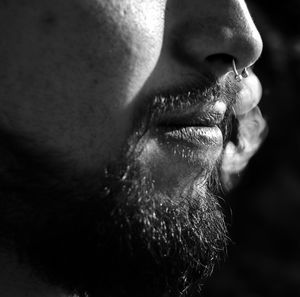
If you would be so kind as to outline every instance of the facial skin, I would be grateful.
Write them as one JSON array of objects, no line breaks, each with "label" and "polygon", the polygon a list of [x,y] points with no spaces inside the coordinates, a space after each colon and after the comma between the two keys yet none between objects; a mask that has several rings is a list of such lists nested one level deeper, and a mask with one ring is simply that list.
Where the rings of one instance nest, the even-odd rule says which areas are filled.
[{"label": "facial skin", "polygon": [[[184,4],[178,1],[68,1],[15,1],[1,5],[1,75],[2,125],[36,140],[38,145],[46,146],[67,154],[79,169],[99,167],[114,159],[123,145],[132,129],[133,119],[139,107],[145,105],[149,93],[155,93],[191,83],[196,84],[207,71],[211,72],[222,81],[231,69],[231,58],[224,61],[217,55],[225,54],[234,57],[238,62],[238,67],[243,68],[254,63],[261,51],[261,41],[246,9],[244,1],[189,1]],[[174,54],[180,50],[180,60]]]},{"label": "facial skin", "polygon": [[[0,2],[0,97],[1,103],[0,122],[3,144],[3,168],[1,172],[3,192],[1,230],[4,238],[25,255],[25,262],[48,282],[63,288],[68,292],[96,296],[102,291],[108,296],[141,296],[141,289],[148,287],[143,296],[158,296],[168,292],[172,296],[179,295],[179,291],[191,289],[190,296],[197,288],[201,277],[209,274],[213,260],[218,258],[217,249],[225,250],[226,232],[217,201],[211,193],[212,184],[218,184],[217,171],[228,136],[226,132],[231,121],[233,106],[244,98],[238,95],[247,87],[245,82],[234,82],[231,63],[234,58],[239,71],[254,64],[262,51],[262,42],[247,9],[245,1],[233,0],[14,0]],[[203,129],[193,128],[200,125],[221,127]]]}]

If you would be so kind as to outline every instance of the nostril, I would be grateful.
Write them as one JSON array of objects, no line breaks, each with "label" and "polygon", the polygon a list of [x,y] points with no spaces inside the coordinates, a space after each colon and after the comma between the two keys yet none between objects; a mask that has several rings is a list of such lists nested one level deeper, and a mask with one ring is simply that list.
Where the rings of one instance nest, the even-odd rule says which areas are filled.
[{"label": "nostril", "polygon": [[223,53],[218,53],[220,54],[215,54],[207,56],[205,60],[212,72],[217,76],[221,76],[226,74],[230,71],[232,71],[232,62],[235,58],[231,55]]},{"label": "nostril", "polygon": [[218,63],[226,65],[231,65],[234,58],[232,55],[227,54],[223,53],[218,53],[220,54],[214,54],[207,57],[206,56],[206,61],[210,62],[208,63],[214,63],[212,64]]}]

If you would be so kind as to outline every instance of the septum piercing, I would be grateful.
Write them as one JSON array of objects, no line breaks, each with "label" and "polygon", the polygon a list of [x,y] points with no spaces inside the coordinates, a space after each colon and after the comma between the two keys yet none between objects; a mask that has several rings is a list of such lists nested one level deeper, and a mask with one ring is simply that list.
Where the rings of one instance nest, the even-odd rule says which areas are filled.
[{"label": "septum piercing", "polygon": [[242,74],[243,78],[247,78],[249,75],[247,68],[244,68],[241,74]]},{"label": "septum piercing", "polygon": [[243,78],[247,78],[249,75],[248,70],[247,72],[247,68],[244,68],[241,74],[238,73],[236,66],[235,60],[233,58],[232,62],[233,72],[234,72],[236,81],[241,82]]}]

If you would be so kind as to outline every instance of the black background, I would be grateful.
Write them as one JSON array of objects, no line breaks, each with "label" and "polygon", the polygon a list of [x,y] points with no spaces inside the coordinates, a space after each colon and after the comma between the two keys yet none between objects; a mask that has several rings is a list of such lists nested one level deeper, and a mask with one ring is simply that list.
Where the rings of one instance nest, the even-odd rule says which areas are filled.
[{"label": "black background", "polygon": [[260,150],[252,160],[244,173],[239,184],[226,198],[226,209],[232,243],[228,251],[228,259],[217,267],[212,277],[203,289],[203,296],[208,297],[220,296],[225,297],[267,297],[300,296],[300,93],[300,0],[271,1],[263,0],[247,1],[247,3],[264,41],[264,52],[254,69],[261,81],[264,89],[263,97],[260,106],[269,126],[268,136]]}]

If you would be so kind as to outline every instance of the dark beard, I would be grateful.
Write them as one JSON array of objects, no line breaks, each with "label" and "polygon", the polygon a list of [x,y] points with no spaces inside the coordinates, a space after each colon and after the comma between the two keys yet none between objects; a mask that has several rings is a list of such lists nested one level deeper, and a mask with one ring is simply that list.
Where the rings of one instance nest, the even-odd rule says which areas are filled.
[{"label": "dark beard", "polygon": [[[203,163],[202,172],[206,172],[205,180],[202,179],[202,186],[197,186],[198,180],[191,182],[189,189],[174,197],[157,193],[151,177],[143,174],[138,166],[135,146],[131,144],[121,158],[122,162],[113,162],[104,171],[72,176],[66,173],[65,158],[49,152],[35,151],[33,147],[25,146],[20,136],[1,131],[3,164],[0,174],[0,230],[1,246],[18,255],[20,261],[31,266],[37,276],[45,281],[63,288],[70,293],[75,293],[81,296],[155,297],[164,296],[198,296],[204,279],[210,275],[214,266],[226,249],[227,240],[225,223],[216,197],[212,195],[218,184],[218,166],[206,169]],[[223,127],[224,131],[228,129],[229,120]],[[135,139],[130,143],[136,143]]]},{"label": "dark beard", "polygon": [[[69,292],[84,296],[127,296],[162,296],[165,292],[172,296],[193,296],[198,294],[203,280],[211,273],[214,265],[226,247],[226,230],[223,218],[216,200],[207,189],[200,189],[196,194],[191,188],[191,193],[176,199],[172,197],[160,197],[155,193],[151,180],[139,174],[133,163],[120,165],[106,170],[106,175],[81,178],[63,183],[54,178],[53,168],[59,168],[50,160],[46,163],[47,157],[30,154],[24,150],[10,137],[4,137],[2,132],[2,139],[6,141],[9,154],[14,157],[17,165],[3,171],[1,178],[0,234],[2,246],[17,254],[20,261],[29,264],[40,278],[55,285],[61,286]],[[210,177],[215,181],[215,176]]]}]

